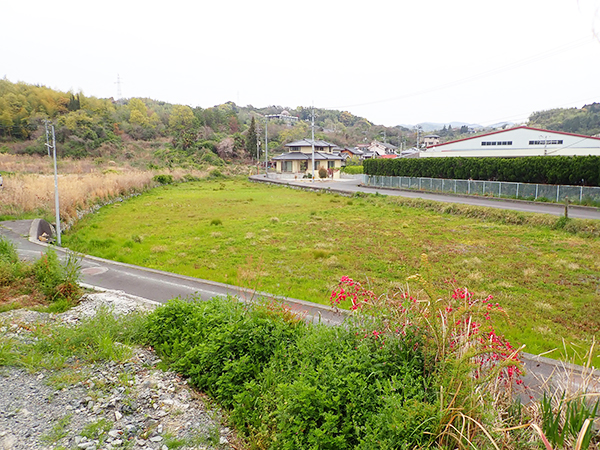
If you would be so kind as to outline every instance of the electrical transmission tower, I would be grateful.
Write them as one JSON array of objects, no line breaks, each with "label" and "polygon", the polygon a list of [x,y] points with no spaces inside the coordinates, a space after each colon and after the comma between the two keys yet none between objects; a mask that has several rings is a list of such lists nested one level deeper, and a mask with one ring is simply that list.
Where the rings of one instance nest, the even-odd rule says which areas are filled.
[{"label": "electrical transmission tower", "polygon": [[122,82],[119,74],[117,74],[117,80],[114,84],[118,85],[117,86],[117,100],[119,100],[123,97],[122,96],[121,84]]}]

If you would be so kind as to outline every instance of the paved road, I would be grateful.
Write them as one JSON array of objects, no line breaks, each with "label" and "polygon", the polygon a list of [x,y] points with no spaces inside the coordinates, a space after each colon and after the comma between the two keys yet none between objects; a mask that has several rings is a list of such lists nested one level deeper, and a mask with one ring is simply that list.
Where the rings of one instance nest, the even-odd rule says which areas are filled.
[{"label": "paved road", "polygon": [[[281,180],[270,178],[266,179],[264,175],[256,175],[249,178],[255,181],[296,186],[308,189],[326,189],[334,192],[347,193],[363,192],[368,193],[378,193],[383,195],[425,199],[443,202],[463,204],[534,213],[549,214],[556,216],[564,216],[564,204],[558,204],[494,198],[463,195],[441,194],[404,189],[378,188],[363,186],[360,179],[350,179],[319,181],[312,182],[308,180]],[[569,206],[569,217],[575,218],[600,220],[600,208],[573,206]]]},{"label": "paved road", "polygon": [[[185,298],[195,297],[204,300],[217,296],[236,296],[249,302],[258,297],[280,299],[270,294],[257,292],[234,286],[162,271],[117,262],[86,255],[81,255],[82,279],[83,284],[100,290],[121,290],[128,294],[163,303],[176,297]],[[16,246],[20,257],[29,260],[39,258],[46,250],[47,244],[29,238],[30,234],[35,236],[35,231],[31,231],[32,221],[27,220],[0,222],[0,234],[11,240]],[[301,312],[311,319],[337,323],[342,320],[342,316],[329,307],[299,300],[286,298],[285,300],[293,310]],[[64,249],[54,247],[61,258],[66,254]]]}]

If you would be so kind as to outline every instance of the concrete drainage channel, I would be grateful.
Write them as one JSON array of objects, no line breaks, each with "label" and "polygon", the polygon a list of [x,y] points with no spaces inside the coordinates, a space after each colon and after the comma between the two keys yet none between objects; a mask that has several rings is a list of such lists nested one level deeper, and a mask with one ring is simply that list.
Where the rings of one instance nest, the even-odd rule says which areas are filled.
[{"label": "concrete drainage channel", "polygon": [[[108,290],[124,291],[128,294],[152,301],[163,303],[172,298],[178,297],[185,298],[197,296],[203,300],[217,296],[235,296],[246,302],[252,302],[259,297],[281,302],[310,322],[332,325],[342,324],[350,312],[323,305],[249,290],[244,288],[126,264],[80,254],[82,265],[81,271],[85,287],[101,291]],[[556,389],[572,391],[585,387],[587,392],[600,393],[600,371],[559,361],[545,357],[522,353],[526,373],[524,384],[530,387],[532,397],[541,396],[542,389],[552,385]],[[49,246],[44,240],[52,241],[54,230],[50,224],[40,219],[34,219],[29,226],[29,242],[40,246]],[[60,257],[66,253],[64,249],[55,247]],[[522,395],[522,401],[529,402],[529,393]],[[25,228],[22,222],[18,227],[22,232]],[[16,239],[17,233],[13,233],[9,238]]]}]

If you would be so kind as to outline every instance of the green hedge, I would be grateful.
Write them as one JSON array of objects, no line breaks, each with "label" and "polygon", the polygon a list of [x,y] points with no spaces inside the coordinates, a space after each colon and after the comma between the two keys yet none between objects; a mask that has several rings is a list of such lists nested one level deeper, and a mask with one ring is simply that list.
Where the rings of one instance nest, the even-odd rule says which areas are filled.
[{"label": "green hedge", "polygon": [[389,176],[426,177],[452,179],[464,179],[549,184],[573,185],[600,186],[600,156],[547,156],[545,157],[499,158],[483,158],[452,157],[442,158],[413,158],[387,159],[373,159],[364,161],[364,173],[368,175]]},{"label": "green hedge", "polygon": [[342,168],[342,172],[349,174],[363,174],[363,166],[346,166]]}]

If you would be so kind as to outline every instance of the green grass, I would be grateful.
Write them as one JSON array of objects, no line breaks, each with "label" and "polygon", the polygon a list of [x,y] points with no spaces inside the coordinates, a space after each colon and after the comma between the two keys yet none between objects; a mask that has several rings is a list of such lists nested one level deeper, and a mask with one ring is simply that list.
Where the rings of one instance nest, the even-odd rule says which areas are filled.
[{"label": "green grass", "polygon": [[[95,362],[105,360],[121,362],[129,358],[132,352],[131,345],[139,342],[144,334],[144,327],[145,319],[143,314],[133,314],[115,319],[111,311],[101,308],[94,317],[85,319],[76,327],[72,327],[56,324],[39,323],[32,327],[34,342],[27,344],[10,338],[4,334],[0,334],[0,365],[11,365],[24,367],[32,372],[43,368],[57,371],[50,382],[58,386],[77,382],[77,376],[68,371],[72,361]],[[0,326],[5,326],[5,322],[0,322]],[[65,372],[59,371],[67,368]]]},{"label": "green grass", "polygon": [[[405,287],[407,276],[419,273],[429,281],[438,297],[445,296],[454,280],[481,296],[493,295],[510,316],[500,331],[516,344],[526,343],[526,351],[537,353],[572,344],[583,354],[600,331],[600,240],[573,233],[555,226],[557,218],[453,205],[440,206],[432,202],[364,195],[348,200],[329,194],[325,195],[234,180],[163,186],[121,204],[104,207],[96,214],[85,218],[63,237],[63,243],[73,250],[106,258],[326,304],[331,291],[343,275],[366,282],[379,292]],[[427,254],[428,264],[423,264],[422,254]],[[593,361],[598,366],[600,357],[596,356]],[[560,357],[555,351],[550,357]]]},{"label": "green grass", "polygon": [[53,425],[51,430],[47,433],[41,436],[41,441],[46,443],[53,444],[57,442],[68,435],[68,428],[73,414],[69,414],[55,421]]}]

